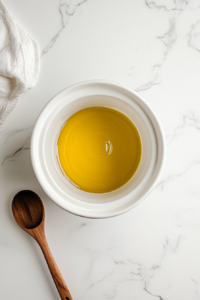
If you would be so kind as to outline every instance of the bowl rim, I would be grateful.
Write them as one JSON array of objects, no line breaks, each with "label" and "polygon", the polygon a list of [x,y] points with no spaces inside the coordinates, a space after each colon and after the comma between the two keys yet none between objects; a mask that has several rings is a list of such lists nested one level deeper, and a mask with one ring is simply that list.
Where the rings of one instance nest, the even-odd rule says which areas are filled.
[{"label": "bowl rim", "polygon": [[[98,79],[96,80],[88,80],[79,82],[71,85],[63,89],[54,95],[45,105],[39,114],[37,118],[32,132],[30,150],[32,166],[37,179],[42,188],[45,192],[50,198],[56,204],[63,209],[75,215],[82,217],[94,219],[102,219],[117,216],[122,214],[130,210],[135,207],[139,204],[148,196],[155,186],[160,176],[163,169],[165,158],[165,138],[163,130],[159,120],[153,110],[150,106],[144,99],[144,98],[135,91],[128,87],[120,83],[114,81]],[[51,102],[61,94],[65,91],[68,91],[68,93],[72,90],[86,85],[90,85],[92,84],[96,85],[100,84],[117,87],[128,92],[132,94],[136,97],[149,109],[155,120],[157,124],[160,133],[159,142],[161,143],[162,149],[159,165],[159,168],[153,182],[149,188],[137,201],[126,207],[121,209],[116,212],[111,212],[104,216],[94,216],[88,215],[85,212],[84,215],[80,214],[73,210],[67,208],[50,194],[47,187],[40,178],[39,173],[36,166],[35,160],[35,156],[33,146],[35,138],[37,134],[37,125],[44,112]],[[156,136],[157,138],[157,133]]]}]

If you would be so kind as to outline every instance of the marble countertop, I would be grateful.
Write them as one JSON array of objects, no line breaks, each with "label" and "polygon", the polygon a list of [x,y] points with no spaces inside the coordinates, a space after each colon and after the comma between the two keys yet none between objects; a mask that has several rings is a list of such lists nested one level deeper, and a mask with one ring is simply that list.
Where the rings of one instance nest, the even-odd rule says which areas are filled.
[{"label": "marble countertop", "polygon": [[[200,103],[199,73],[200,69],[200,0],[50,0],[3,0],[6,6],[19,22],[39,44],[41,55],[41,68],[37,85],[22,97],[14,110],[8,117],[0,130],[0,185],[0,267],[0,299],[5,300],[46,299],[51,300],[60,299],[39,247],[33,239],[16,225],[11,212],[11,202],[13,197],[19,190],[30,189],[36,192],[43,200],[46,212],[46,233],[48,242],[57,263],[75,300],[195,300],[200,299]],[[139,92],[153,108],[162,124],[166,139],[166,160],[162,175],[157,185],[148,197],[137,207],[125,214],[114,218],[102,220],[92,220],[75,216],[61,209],[48,198],[37,181],[31,165],[30,154],[30,137],[35,122],[42,109],[49,100],[62,89],[80,81],[90,79],[106,79],[121,83]]]}]

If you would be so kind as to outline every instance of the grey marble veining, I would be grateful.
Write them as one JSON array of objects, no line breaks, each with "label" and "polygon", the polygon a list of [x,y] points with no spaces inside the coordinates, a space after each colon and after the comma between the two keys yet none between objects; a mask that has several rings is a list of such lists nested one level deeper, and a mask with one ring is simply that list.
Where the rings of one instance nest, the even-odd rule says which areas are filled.
[{"label": "grey marble veining", "polygon": [[48,44],[44,49],[42,53],[42,55],[47,53],[49,50],[49,49],[53,47],[59,37],[60,33],[64,30],[67,24],[68,20],[68,18],[73,16],[77,8],[84,3],[88,1],[89,0],[78,0],[70,2],[71,1],[65,0],[60,0],[58,7],[58,9],[60,16],[61,20],[60,21],[60,27],[58,31],[52,38]]}]

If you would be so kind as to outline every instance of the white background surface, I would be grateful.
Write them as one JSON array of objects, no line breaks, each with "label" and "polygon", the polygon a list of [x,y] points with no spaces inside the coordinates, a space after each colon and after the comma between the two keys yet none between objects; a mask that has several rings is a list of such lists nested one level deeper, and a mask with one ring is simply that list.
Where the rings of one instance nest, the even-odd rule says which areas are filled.
[{"label": "white background surface", "polygon": [[[200,0],[158,0],[154,1],[146,0],[74,0],[70,1],[58,0],[3,0],[6,6],[19,22],[39,44],[41,55],[41,71],[36,87],[23,96],[0,130],[0,154],[1,158],[0,179],[0,300],[32,300],[39,299],[58,300],[59,296],[55,288],[41,251],[34,240],[17,226],[11,214],[11,203],[13,196],[21,189],[31,189],[38,193],[44,202],[46,213],[46,234],[51,250],[75,300],[160,300],[200,300],[200,101],[199,71],[200,67]],[[122,216],[104,220],[90,220],[71,215],[58,207],[47,197],[39,185],[33,172],[30,159],[29,142],[33,126],[39,113],[49,99],[62,89],[74,83],[89,79],[106,79],[120,82],[139,92],[153,108],[162,123],[166,138],[166,160],[163,173],[157,186],[142,204]]]}]

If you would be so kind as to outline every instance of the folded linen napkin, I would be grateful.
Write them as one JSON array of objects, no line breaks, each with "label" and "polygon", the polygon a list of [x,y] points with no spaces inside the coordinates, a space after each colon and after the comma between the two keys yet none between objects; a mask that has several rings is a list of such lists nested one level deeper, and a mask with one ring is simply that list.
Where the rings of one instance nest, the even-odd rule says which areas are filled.
[{"label": "folded linen napkin", "polygon": [[24,93],[35,85],[38,76],[39,70],[39,50],[37,44],[18,24],[12,15],[8,11],[4,5],[1,0],[0,1],[0,127],[2,124],[6,117],[13,109],[18,101],[20,95]]}]

